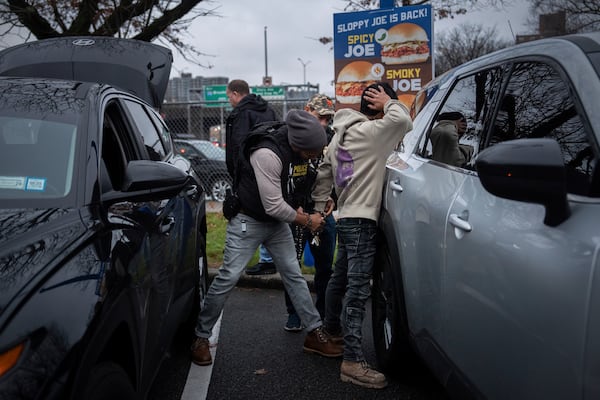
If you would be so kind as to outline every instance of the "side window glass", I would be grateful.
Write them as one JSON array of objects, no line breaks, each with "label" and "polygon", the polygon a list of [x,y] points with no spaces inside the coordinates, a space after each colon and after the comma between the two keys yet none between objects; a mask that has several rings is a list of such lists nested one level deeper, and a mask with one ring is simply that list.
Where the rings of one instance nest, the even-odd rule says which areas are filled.
[{"label": "side window glass", "polygon": [[512,72],[496,118],[490,139],[490,145],[506,140],[526,138],[551,138],[559,142],[567,172],[567,189],[570,193],[589,195],[592,175],[597,160],[590,142],[591,132],[587,132],[583,117],[579,115],[571,91],[557,70],[551,65],[539,62],[518,63]]},{"label": "side window glass", "polygon": [[102,192],[106,192],[110,190],[121,190],[124,179],[126,166],[129,161],[135,158],[131,145],[127,140],[128,134],[124,129],[124,125],[121,119],[119,109],[115,102],[107,106],[102,123],[102,150],[100,179]]},{"label": "side window glass", "polygon": [[129,111],[132,118],[133,118],[135,125],[135,129],[137,129],[141,135],[146,149],[151,160],[160,161],[166,159],[166,152],[157,129],[142,105],[136,102],[125,100],[124,103]]},{"label": "side window glass", "polygon": [[163,144],[167,154],[173,151],[172,139],[169,131],[166,125],[162,119],[154,110],[150,109],[149,108],[148,112],[155,124],[158,128],[161,138]]},{"label": "side window glass", "polygon": [[479,146],[486,128],[489,112],[502,77],[501,69],[492,69],[479,72],[473,75],[459,79],[449,93],[433,122],[428,133],[424,155],[436,161],[457,167],[472,169],[475,156],[479,150]]}]

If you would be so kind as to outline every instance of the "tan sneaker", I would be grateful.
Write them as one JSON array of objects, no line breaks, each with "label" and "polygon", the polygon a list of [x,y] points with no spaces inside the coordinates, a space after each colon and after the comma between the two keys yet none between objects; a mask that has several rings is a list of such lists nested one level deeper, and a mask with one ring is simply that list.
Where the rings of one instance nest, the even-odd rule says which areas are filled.
[{"label": "tan sneaker", "polygon": [[207,338],[196,337],[191,347],[192,361],[195,365],[206,366],[212,364],[212,359],[210,351],[209,342]]},{"label": "tan sneaker", "polygon": [[358,362],[353,362],[344,360],[341,365],[340,373],[340,377],[343,382],[349,382],[363,387],[377,389],[385,388],[387,385],[387,381],[384,375],[371,367],[366,361]]},{"label": "tan sneaker", "polygon": [[319,327],[308,333],[305,339],[303,348],[305,352],[309,352],[319,354],[326,357],[341,357],[343,354],[343,345],[333,343],[325,333],[322,327]]}]

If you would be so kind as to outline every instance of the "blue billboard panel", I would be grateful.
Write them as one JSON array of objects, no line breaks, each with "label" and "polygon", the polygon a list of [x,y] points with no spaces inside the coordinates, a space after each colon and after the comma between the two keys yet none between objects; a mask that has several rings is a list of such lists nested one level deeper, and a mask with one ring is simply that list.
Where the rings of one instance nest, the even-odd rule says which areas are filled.
[{"label": "blue billboard panel", "polygon": [[432,10],[430,5],[421,5],[347,13],[334,14],[334,47],[336,90],[336,108],[352,107],[358,109],[362,92],[369,84],[379,81],[386,81],[393,87],[401,101],[409,106],[418,90],[433,78],[433,47]]}]

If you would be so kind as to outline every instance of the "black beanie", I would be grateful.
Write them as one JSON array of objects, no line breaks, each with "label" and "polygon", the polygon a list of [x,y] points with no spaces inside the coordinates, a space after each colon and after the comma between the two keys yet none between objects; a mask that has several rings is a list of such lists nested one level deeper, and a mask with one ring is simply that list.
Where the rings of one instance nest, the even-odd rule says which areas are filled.
[{"label": "black beanie", "polygon": [[314,150],[321,150],[327,143],[325,130],[317,118],[308,112],[303,110],[290,110],[287,115],[285,121],[288,128],[288,140],[289,144],[300,150],[305,150],[309,151]]},{"label": "black beanie", "polygon": [[440,114],[437,119],[438,121],[445,120],[456,121],[465,120],[465,118],[463,114],[459,112],[446,112]]}]

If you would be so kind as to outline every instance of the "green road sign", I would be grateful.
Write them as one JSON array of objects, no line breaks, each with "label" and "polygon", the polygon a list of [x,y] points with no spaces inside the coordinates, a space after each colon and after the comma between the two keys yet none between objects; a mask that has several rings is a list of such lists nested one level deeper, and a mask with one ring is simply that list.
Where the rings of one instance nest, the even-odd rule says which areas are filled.
[{"label": "green road sign", "polygon": [[278,86],[255,86],[251,88],[251,93],[262,96],[266,100],[285,100],[285,91],[284,87]]},{"label": "green road sign", "polygon": [[227,85],[209,85],[204,87],[204,99],[207,107],[221,107],[228,104],[228,100],[226,92]]}]

